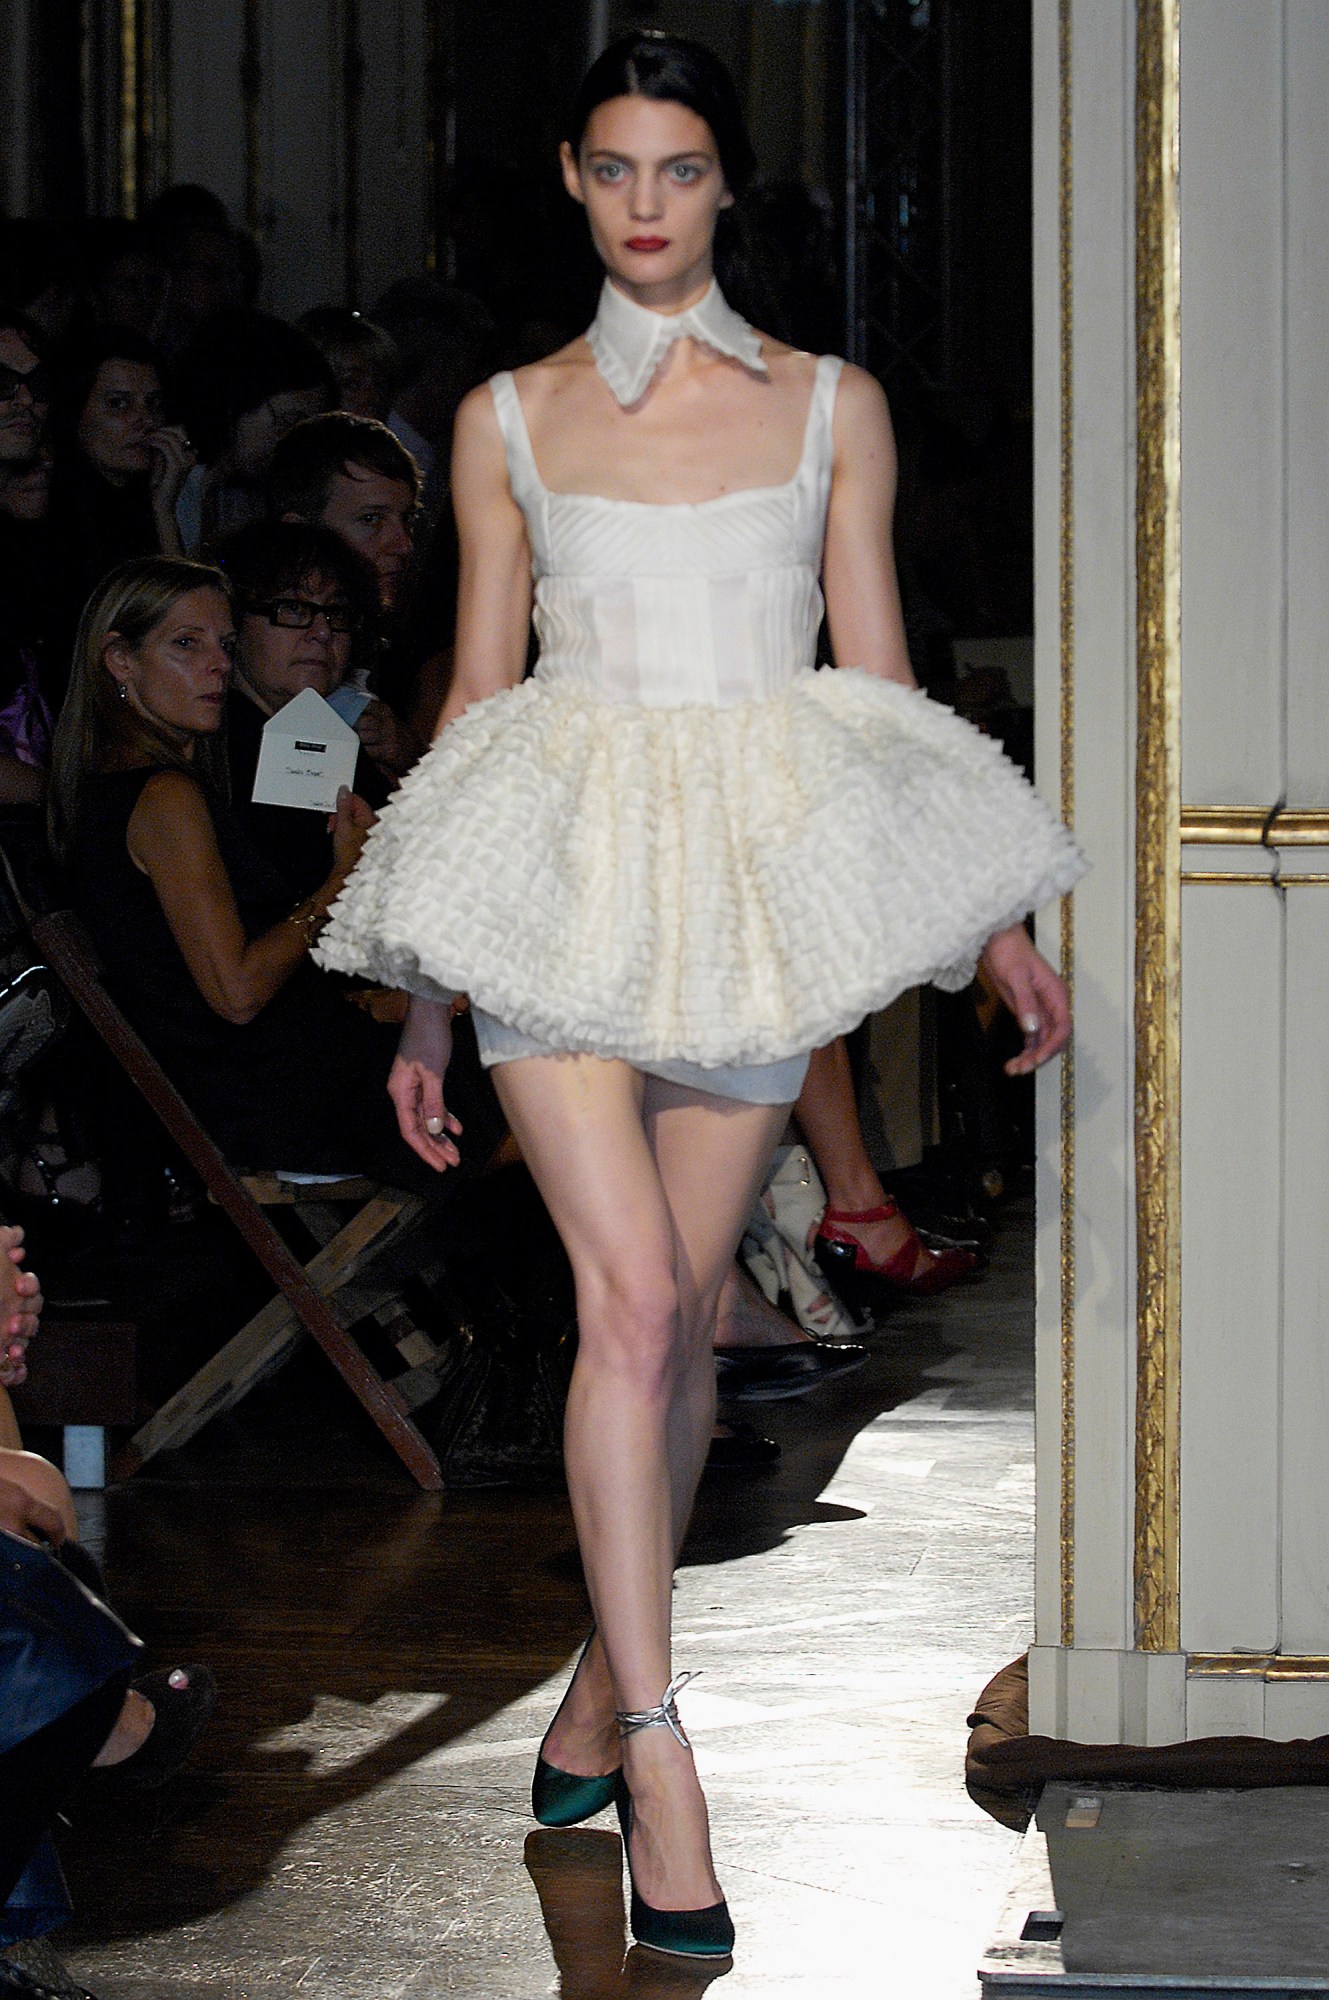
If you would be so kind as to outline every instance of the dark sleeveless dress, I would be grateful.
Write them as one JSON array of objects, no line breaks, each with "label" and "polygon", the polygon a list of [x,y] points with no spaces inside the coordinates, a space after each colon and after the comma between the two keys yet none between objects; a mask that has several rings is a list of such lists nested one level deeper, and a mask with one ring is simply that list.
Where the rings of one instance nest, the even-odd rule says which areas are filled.
[{"label": "dark sleeveless dress", "polygon": [[[399,1031],[375,1022],[345,1000],[343,987],[307,960],[249,1024],[230,1023],[207,1005],[175,941],[151,881],[132,862],[125,842],[128,824],[151,768],[89,776],[82,788],[72,867],[75,901],[103,959],[114,996],[227,1158],[237,1167],[362,1174],[402,1188],[433,1192],[441,1181],[402,1141],[385,1087]],[[231,807],[202,787],[246,937],[254,938],[288,915],[293,903],[289,885]],[[478,1064],[472,1032],[464,1019],[458,1022],[457,1051],[448,1078],[448,1102],[466,1127],[462,1148],[465,1164],[479,1166],[502,1129],[496,1103]]]}]

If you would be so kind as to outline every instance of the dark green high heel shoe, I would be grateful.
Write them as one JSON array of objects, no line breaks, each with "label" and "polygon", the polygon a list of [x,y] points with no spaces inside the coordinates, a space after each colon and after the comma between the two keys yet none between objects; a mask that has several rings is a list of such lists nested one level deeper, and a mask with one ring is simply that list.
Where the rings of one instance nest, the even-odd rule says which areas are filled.
[{"label": "dark green high heel shoe", "polygon": [[[630,1841],[634,1814],[632,1798],[625,1778],[621,1772],[614,1792],[631,1886],[630,1927],[635,1942],[660,1952],[696,1959],[724,1959],[732,1955],[736,1933],[725,1900],[704,1908],[688,1910],[659,1910],[646,1903],[638,1892],[632,1870]],[[616,1719],[624,1737],[646,1728],[664,1726],[688,1750],[692,1748],[680,1724],[676,1702],[677,1693],[696,1675],[684,1672],[669,1683],[659,1706],[640,1712],[618,1712]]]},{"label": "dark green high heel shoe", "polygon": [[[531,1796],[532,1814],[540,1824],[550,1827],[566,1827],[578,1824],[606,1809],[614,1801],[619,1772],[589,1777],[564,1772],[545,1759],[543,1741],[532,1780]],[[574,1680],[595,1636],[594,1627],[579,1656],[573,1676]],[[544,1742],[555,1725],[552,1721]]]}]

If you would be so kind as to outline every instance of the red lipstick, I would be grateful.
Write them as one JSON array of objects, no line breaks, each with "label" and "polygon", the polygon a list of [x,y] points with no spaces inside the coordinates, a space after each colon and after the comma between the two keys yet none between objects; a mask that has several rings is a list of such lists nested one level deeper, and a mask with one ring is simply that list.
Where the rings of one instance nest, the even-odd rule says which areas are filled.
[{"label": "red lipstick", "polygon": [[656,236],[641,236],[626,240],[625,247],[630,251],[644,253],[658,252],[669,246],[669,239]]}]

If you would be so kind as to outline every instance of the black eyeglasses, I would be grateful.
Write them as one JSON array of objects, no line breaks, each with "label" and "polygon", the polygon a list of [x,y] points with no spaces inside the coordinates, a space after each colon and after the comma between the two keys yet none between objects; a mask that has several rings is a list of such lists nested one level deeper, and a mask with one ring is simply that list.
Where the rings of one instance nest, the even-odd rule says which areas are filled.
[{"label": "black eyeglasses", "polygon": [[262,616],[272,625],[283,629],[310,630],[319,616],[325,619],[330,631],[335,634],[350,634],[359,629],[360,619],[349,605],[342,603],[326,605],[295,597],[285,597],[248,607],[252,614]]},{"label": "black eyeglasses", "polygon": [[19,372],[0,362],[0,404],[13,403],[21,389],[26,388],[34,404],[45,404],[50,402],[50,376],[48,371],[41,363],[25,373]]}]

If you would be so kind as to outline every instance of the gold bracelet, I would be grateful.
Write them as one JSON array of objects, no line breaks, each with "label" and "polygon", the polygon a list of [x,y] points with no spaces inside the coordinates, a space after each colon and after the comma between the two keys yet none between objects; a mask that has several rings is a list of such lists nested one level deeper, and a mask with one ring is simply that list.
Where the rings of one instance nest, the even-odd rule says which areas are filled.
[{"label": "gold bracelet", "polygon": [[303,930],[306,949],[311,951],[328,919],[329,910],[316,904],[311,907],[299,906],[289,914],[286,921]]}]

